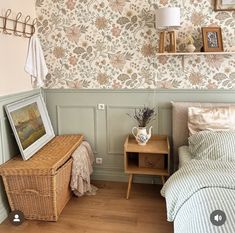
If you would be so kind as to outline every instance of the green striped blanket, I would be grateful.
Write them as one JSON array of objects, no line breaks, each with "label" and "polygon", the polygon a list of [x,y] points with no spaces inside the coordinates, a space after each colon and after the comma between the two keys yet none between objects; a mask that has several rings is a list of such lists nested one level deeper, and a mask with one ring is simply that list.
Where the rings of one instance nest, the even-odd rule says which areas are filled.
[{"label": "green striped blanket", "polygon": [[[210,192],[214,188],[221,189],[222,193],[227,191],[228,189],[234,191],[234,201],[235,199],[235,162],[214,161],[208,160],[197,160],[193,159],[186,164],[169,178],[163,187],[161,191],[161,195],[166,198],[167,210],[167,217],[168,221],[174,221],[176,217],[178,212],[187,201],[195,195],[202,191],[206,193]],[[208,201],[205,197],[205,203]],[[228,202],[232,200],[230,200],[223,200]],[[233,212],[235,207],[233,206]],[[235,221],[235,215],[234,217],[234,223]]]}]

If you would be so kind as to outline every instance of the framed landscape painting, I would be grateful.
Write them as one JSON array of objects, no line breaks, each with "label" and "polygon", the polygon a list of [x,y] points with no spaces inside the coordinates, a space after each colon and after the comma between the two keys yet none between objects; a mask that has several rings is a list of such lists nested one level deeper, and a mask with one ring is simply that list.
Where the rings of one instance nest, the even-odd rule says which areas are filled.
[{"label": "framed landscape painting", "polygon": [[215,0],[215,11],[234,11],[235,9],[235,0]]},{"label": "framed landscape painting", "polygon": [[13,131],[22,156],[24,160],[28,159],[41,148],[47,143],[55,136],[47,111],[46,107],[41,95],[37,95],[6,105],[5,108],[6,112]]}]

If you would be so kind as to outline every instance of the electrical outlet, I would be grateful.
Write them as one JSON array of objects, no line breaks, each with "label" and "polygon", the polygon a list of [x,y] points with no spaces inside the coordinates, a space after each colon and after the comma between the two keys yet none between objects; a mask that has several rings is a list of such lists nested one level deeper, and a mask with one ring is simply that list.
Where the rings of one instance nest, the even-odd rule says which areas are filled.
[{"label": "electrical outlet", "polygon": [[105,110],[105,104],[100,103],[99,105],[98,103],[98,110]]},{"label": "electrical outlet", "polygon": [[96,164],[102,164],[103,160],[102,162],[102,158],[96,158]]}]

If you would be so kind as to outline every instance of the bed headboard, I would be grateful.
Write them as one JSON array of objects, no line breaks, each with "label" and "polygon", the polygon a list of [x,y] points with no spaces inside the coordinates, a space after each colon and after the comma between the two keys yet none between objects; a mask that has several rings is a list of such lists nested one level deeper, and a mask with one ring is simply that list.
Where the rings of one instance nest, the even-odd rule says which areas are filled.
[{"label": "bed headboard", "polygon": [[188,143],[188,138],[189,134],[188,129],[188,107],[199,107],[228,106],[235,106],[235,104],[233,103],[220,103],[192,102],[172,102],[172,135],[173,143],[174,163],[174,169],[178,169],[178,162],[179,158],[178,157],[178,147],[189,144]]}]

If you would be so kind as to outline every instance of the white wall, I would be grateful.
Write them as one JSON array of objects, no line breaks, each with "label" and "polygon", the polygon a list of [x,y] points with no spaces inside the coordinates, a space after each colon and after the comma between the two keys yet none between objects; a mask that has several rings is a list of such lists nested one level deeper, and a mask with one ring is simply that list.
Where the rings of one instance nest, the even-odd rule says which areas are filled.
[{"label": "white wall", "polygon": [[[24,66],[26,58],[29,39],[12,35],[6,35],[0,32],[0,96],[8,94],[30,90],[32,89],[30,76],[24,71]],[[35,0],[22,0],[18,1],[14,0],[0,0],[0,12],[1,16],[5,15],[6,10],[9,8],[13,11],[9,17],[10,18],[14,18],[18,12],[22,12],[23,15],[21,19],[24,21],[24,16],[30,15],[32,19],[35,17]],[[2,27],[2,19],[0,19],[0,24]],[[11,24],[8,25],[11,26]]]}]

